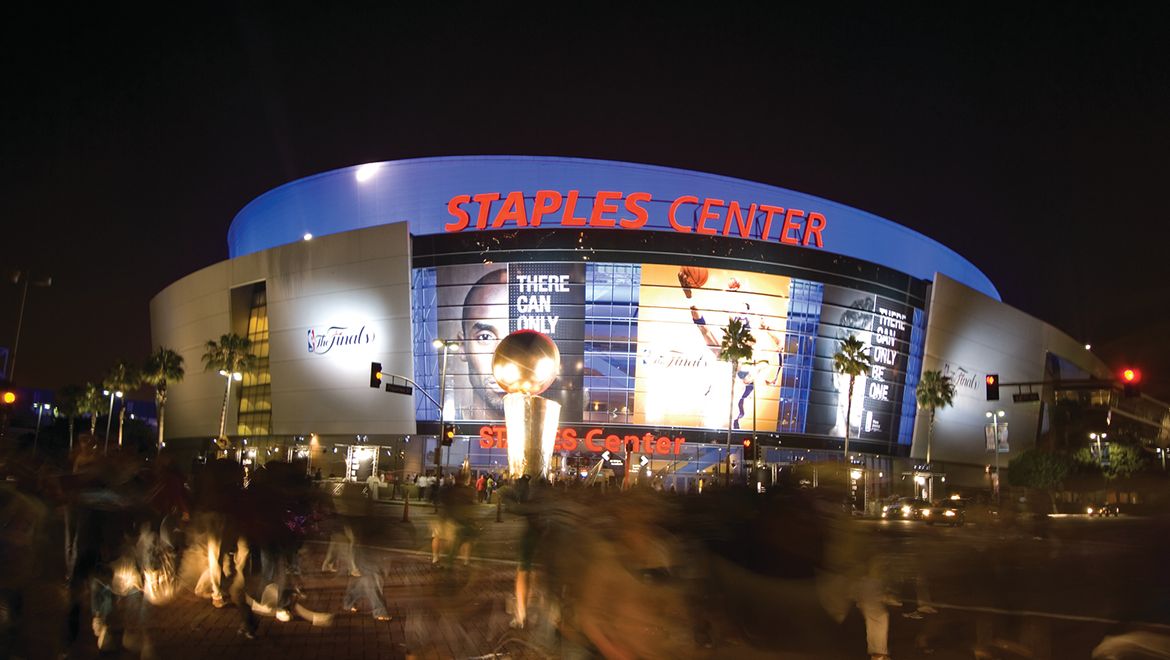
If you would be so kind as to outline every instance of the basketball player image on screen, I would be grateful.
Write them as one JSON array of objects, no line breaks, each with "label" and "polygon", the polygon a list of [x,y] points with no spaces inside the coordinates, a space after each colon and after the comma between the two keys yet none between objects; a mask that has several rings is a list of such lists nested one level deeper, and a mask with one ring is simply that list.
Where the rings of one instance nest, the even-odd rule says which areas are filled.
[{"label": "basketball player image on screen", "polygon": [[[737,310],[728,312],[728,320],[739,319],[749,331],[766,333],[775,352],[775,379],[764,379],[767,385],[775,387],[780,376],[783,362],[783,341],[781,333],[769,326],[763,317],[752,312],[750,302],[745,300],[736,304]],[[746,414],[745,403],[753,395],[757,379],[772,368],[771,360],[757,356],[753,363],[740,363],[736,378],[735,390],[738,394],[737,415],[732,423],[732,429],[740,429],[740,422]],[[709,270],[703,267],[684,266],[679,269],[678,278],[684,296],[690,300],[693,295],[692,289],[702,288],[709,281]],[[717,359],[721,351],[721,341],[712,330],[705,317],[694,304],[689,306],[692,321]],[[732,294],[747,289],[746,278],[741,281],[739,276],[733,275],[728,278],[726,290]],[[765,344],[755,336],[754,353],[763,353]]]},{"label": "basketball player image on screen", "polygon": [[467,375],[471,388],[472,400],[463,413],[462,419],[500,420],[504,418],[503,405],[504,392],[492,374],[491,365],[495,349],[501,339],[509,334],[508,297],[508,277],[506,269],[500,268],[491,271],[479,278],[469,290],[464,301],[459,331],[457,337],[463,349],[459,358],[467,363]]}]

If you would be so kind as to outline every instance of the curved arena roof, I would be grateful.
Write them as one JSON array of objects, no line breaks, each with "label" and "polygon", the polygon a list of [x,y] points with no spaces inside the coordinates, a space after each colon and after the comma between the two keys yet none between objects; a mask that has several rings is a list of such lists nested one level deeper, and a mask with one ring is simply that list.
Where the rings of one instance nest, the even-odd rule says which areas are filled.
[{"label": "curved arena roof", "polygon": [[[580,191],[576,212],[565,217],[588,217],[598,191],[617,191],[615,216],[631,216],[619,196],[639,192],[647,194],[636,204],[646,211],[646,222],[638,231],[689,231],[723,227],[731,202],[737,202],[746,218],[749,205],[757,205],[752,232],[777,240],[780,234],[801,236],[800,228],[788,229],[783,209],[793,209],[823,217],[823,247],[818,249],[805,231],[803,238],[808,247],[868,261],[929,281],[937,271],[999,301],[1001,297],[989,278],[959,254],[932,239],[880,217],[829,200],[777,187],[722,176],[657,166],[574,158],[522,156],[470,156],[426,158],[373,163],[331,171],[293,181],[256,198],[235,216],[228,233],[229,251],[233,258],[301,240],[306,233],[318,236],[406,221],[412,235],[443,234],[457,219],[448,206],[470,213],[470,225],[461,231],[476,231],[478,202],[458,202],[457,197],[499,193],[499,200],[489,207],[495,216],[511,192],[521,192],[526,206],[519,215],[530,218],[537,191],[557,191],[567,202],[571,191]],[[564,207],[547,216],[544,227],[555,226],[548,218],[560,220]],[[780,211],[766,230],[767,208]]]}]

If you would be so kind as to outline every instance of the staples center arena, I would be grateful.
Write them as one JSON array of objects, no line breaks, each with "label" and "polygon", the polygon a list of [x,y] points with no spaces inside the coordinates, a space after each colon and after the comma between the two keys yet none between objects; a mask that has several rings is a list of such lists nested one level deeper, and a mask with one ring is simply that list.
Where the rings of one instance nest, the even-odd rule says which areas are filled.
[{"label": "staples center arena", "polygon": [[[646,165],[570,158],[488,156],[432,158],[367,164],[303,178],[266,193],[239,211],[228,232],[230,258],[167,286],[151,303],[153,341],[185,356],[188,377],[171,387],[166,408],[166,450],[193,457],[213,453],[228,379],[201,369],[205,342],[233,332],[252,338],[260,369],[231,384],[226,429],[247,464],[303,456],[327,475],[362,480],[372,471],[412,474],[434,470],[442,399],[444,421],[456,423],[455,442],[440,452],[443,469],[501,472],[507,464],[501,392],[490,373],[491,354],[500,338],[517,329],[536,329],[554,339],[561,353],[560,377],[544,395],[562,404],[554,472],[578,477],[592,469],[622,477],[627,460],[636,479],[682,489],[719,473],[730,421],[733,478],[746,479],[745,457],[765,485],[788,469],[805,481],[817,479],[804,465],[827,460],[843,463],[846,433],[858,497],[914,492],[905,480],[925,463],[929,413],[918,414],[914,390],[924,369],[944,371],[959,388],[954,406],[937,412],[931,451],[933,474],[949,476],[949,489],[988,489],[996,454],[988,450],[985,414],[994,407],[1006,411],[999,423],[1012,431],[997,457],[1001,466],[1044,434],[1055,387],[1036,387],[1040,401],[988,403],[983,378],[997,373],[1004,383],[1112,377],[1080,341],[1003,303],[991,281],[966,259],[934,240],[872,214],[806,194],[721,176]],[[724,327],[738,317],[756,337],[753,362],[735,373],[717,357]],[[833,355],[850,335],[862,341],[875,365],[868,377],[857,377],[849,403],[849,378],[833,372]],[[371,363],[378,363],[391,392],[371,387]]]}]

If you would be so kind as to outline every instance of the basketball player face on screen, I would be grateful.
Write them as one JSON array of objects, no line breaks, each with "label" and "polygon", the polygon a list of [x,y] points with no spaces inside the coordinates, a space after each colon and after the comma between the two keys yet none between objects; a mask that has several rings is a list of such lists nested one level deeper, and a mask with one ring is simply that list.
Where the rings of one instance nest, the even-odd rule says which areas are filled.
[{"label": "basketball player face on screen", "polygon": [[462,359],[466,362],[473,399],[469,410],[463,414],[466,419],[500,420],[504,418],[503,407],[504,392],[492,374],[492,361],[496,347],[501,339],[509,334],[507,269],[497,269],[481,277],[470,289],[464,301],[461,329],[458,335],[462,349]]}]

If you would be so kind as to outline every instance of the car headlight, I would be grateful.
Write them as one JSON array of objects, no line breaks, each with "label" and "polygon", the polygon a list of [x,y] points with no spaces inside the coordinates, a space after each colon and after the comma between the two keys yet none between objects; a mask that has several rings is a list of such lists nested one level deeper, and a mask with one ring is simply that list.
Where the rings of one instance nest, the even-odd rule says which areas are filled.
[{"label": "car headlight", "polygon": [[905,514],[910,514],[911,512],[911,507],[905,505],[902,509],[902,513]]},{"label": "car headlight", "polygon": [[1087,513],[1090,515],[1092,515],[1094,511],[1092,507],[1090,507],[1087,509]]},{"label": "car headlight", "polygon": [[922,510],[921,514],[924,516],[929,516],[931,513],[931,511],[929,510]]},{"label": "car headlight", "polygon": [[943,515],[952,517],[957,515],[955,511],[951,510],[948,510],[943,513],[945,514]]}]

